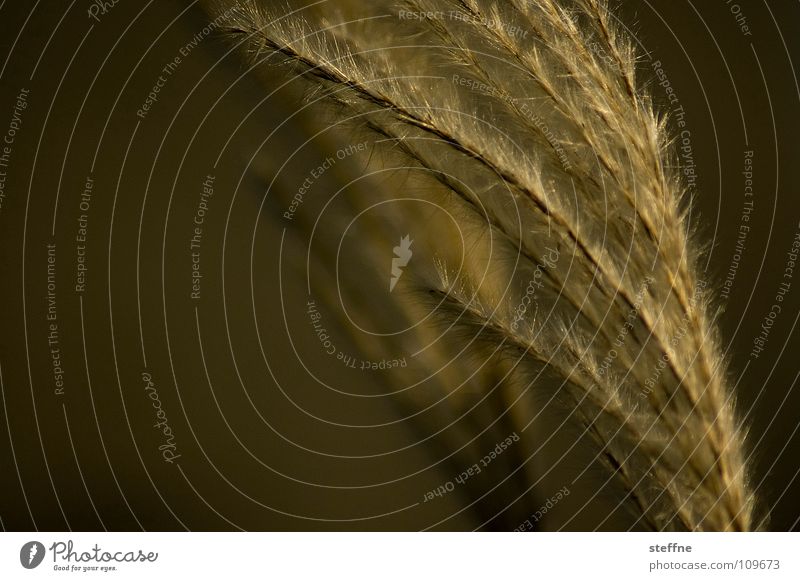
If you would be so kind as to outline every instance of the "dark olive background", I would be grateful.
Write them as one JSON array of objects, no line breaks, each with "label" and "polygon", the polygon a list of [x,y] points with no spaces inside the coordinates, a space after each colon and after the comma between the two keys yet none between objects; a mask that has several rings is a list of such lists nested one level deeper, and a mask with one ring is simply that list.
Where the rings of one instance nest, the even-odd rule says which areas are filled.
[{"label": "dark olive background", "polygon": [[[20,88],[30,89],[29,104],[14,145],[0,220],[0,367],[2,374],[0,449],[0,517],[5,530],[224,530],[235,528],[263,530],[422,529],[472,530],[481,519],[465,507],[469,499],[460,492],[415,506],[425,492],[454,477],[434,445],[416,445],[401,453],[381,456],[380,452],[413,444],[418,436],[403,422],[375,430],[348,429],[316,421],[285,398],[275,380],[306,410],[342,423],[385,423],[401,413],[388,402],[363,405],[322,392],[306,377],[287,340],[281,315],[277,259],[282,230],[256,215],[267,186],[250,167],[271,167],[306,140],[307,121],[301,116],[283,125],[250,164],[264,139],[299,107],[290,96],[259,103],[266,90],[217,33],[206,38],[181,63],[145,120],[135,115],[163,68],[209,21],[200,4],[174,1],[134,2],[122,0],[96,23],[87,17],[88,2],[5,2],[0,9],[0,53],[3,57],[0,132],[5,131]],[[800,91],[791,60],[800,63],[800,4],[792,1],[739,1],[753,35],[743,36],[724,0],[621,2],[618,13],[649,54],[641,59],[642,78],[654,79],[648,59],[660,60],[685,109],[699,176],[690,217],[700,240],[708,244],[706,279],[719,288],[733,256],[742,212],[744,150],[754,150],[755,206],[750,231],[730,298],[720,303],[719,323],[741,411],[749,424],[754,482],[775,530],[797,529],[800,516],[800,453],[797,319],[800,315],[800,280],[796,280],[759,359],[748,356],[781,281],[788,248],[800,225],[798,146]],[[203,245],[203,298],[195,304],[187,299],[190,277],[187,243],[203,180],[211,172],[217,179]],[[46,244],[56,242],[58,323],[66,380],[65,395],[55,396],[47,343]],[[73,290],[78,204],[88,174],[96,181],[89,221],[87,290],[80,296]],[[161,461],[152,410],[140,377],[145,370],[153,376],[182,456],[176,465]],[[291,189],[330,152],[322,140],[302,150],[276,186]],[[319,186],[330,188],[358,171],[356,163],[338,165]],[[256,318],[249,301],[251,239],[255,227],[254,281]],[[349,387],[355,393],[371,393],[370,376],[361,375]],[[137,249],[139,262],[144,363],[137,311]],[[300,345],[299,349],[319,367],[327,364],[324,355]],[[256,320],[272,369],[266,368],[254,334]],[[303,305],[303,289],[288,290],[290,304]],[[665,108],[664,91],[651,80],[655,99]],[[570,528],[594,528],[592,519],[573,522]],[[55,237],[50,237],[56,198],[58,205]],[[198,322],[206,360],[199,358]],[[141,246],[136,248],[141,214]]]}]

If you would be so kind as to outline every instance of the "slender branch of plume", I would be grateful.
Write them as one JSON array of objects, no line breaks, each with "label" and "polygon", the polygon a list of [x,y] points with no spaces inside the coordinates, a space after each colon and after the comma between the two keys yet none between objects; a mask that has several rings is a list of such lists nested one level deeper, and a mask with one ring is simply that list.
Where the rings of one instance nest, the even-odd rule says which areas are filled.
[{"label": "slender branch of plume", "polygon": [[385,164],[417,168],[428,176],[429,197],[458,210],[473,250],[459,264],[444,238],[437,248],[439,269],[431,275],[418,272],[416,292],[407,301],[433,300],[439,322],[481,339],[470,347],[512,360],[509,373],[520,381],[543,367],[561,379],[559,396],[569,400],[574,419],[595,443],[598,460],[625,489],[626,506],[643,526],[655,530],[749,530],[757,527],[743,458],[744,434],[737,421],[726,367],[716,335],[707,284],[698,277],[698,253],[688,231],[681,178],[675,169],[666,120],[657,113],[636,79],[636,55],[630,40],[601,0],[406,0],[398,3],[374,2],[356,18],[315,16],[311,10],[286,15],[268,10],[263,2],[247,1],[227,12],[226,29],[241,43],[253,64],[283,67],[288,77],[303,82],[314,105],[374,137]]}]

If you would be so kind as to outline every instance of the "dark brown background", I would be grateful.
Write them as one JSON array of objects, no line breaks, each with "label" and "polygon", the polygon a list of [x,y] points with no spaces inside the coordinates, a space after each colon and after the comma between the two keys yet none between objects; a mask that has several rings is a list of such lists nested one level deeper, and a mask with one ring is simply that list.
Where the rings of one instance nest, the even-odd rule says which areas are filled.
[{"label": "dark brown background", "polygon": [[[260,530],[421,529],[472,529],[480,521],[461,492],[411,508],[426,492],[453,477],[436,446],[412,445],[418,436],[404,422],[373,430],[348,429],[316,421],[284,398],[263,362],[254,331],[257,320],[275,378],[306,411],[347,424],[389,422],[401,413],[387,402],[361,405],[323,393],[305,376],[286,340],[277,290],[277,250],[282,230],[256,217],[266,186],[250,168],[270,167],[305,140],[303,117],[282,127],[250,163],[268,133],[296,110],[295,101],[275,99],[259,103],[266,91],[217,33],[209,36],[185,58],[144,121],[135,116],[163,67],[209,20],[199,4],[179,1],[135,2],[121,1],[96,23],[87,17],[88,2],[6,2],[0,10],[2,68],[0,131],[4,131],[20,88],[30,89],[29,105],[14,147],[0,219],[0,362],[3,388],[0,439],[0,517],[5,530],[256,529]],[[748,353],[774,298],[800,218],[798,199],[798,82],[791,61],[800,62],[800,5],[790,1],[739,1],[753,35],[743,37],[724,0],[698,1],[622,2],[619,14],[653,58],[661,61],[687,113],[700,178],[691,215],[700,239],[708,242],[708,279],[720,286],[733,255],[742,210],[744,150],[754,150],[756,199],[751,230],[732,292],[719,319],[743,415],[751,428],[753,478],[776,531],[797,528],[800,515],[800,459],[797,319],[800,314],[800,280],[796,281],[760,358],[750,361]],[[54,396],[46,336],[46,255],[56,196],[59,200],[56,229],[59,326],[67,393]],[[218,176],[202,256],[208,272],[196,311],[188,295],[187,240],[202,181],[209,172]],[[81,300],[72,289],[79,195],[90,171],[96,183],[90,218],[88,287]],[[146,369],[154,377],[182,456],[179,467],[161,462],[150,404],[142,390],[141,373]],[[329,153],[322,142],[304,150],[294,163],[300,177]],[[137,239],[142,215],[140,288],[146,368],[140,343],[137,295]],[[249,303],[251,235],[258,223],[254,257],[256,318]],[[343,164],[325,178],[329,188],[358,170]],[[362,374],[349,388],[366,394],[375,386]],[[370,455],[407,446],[406,452],[369,458],[337,458]],[[206,366],[200,358],[195,312],[200,323]],[[305,349],[319,367],[327,363],[316,349]],[[642,78],[652,78],[647,56],[642,58]],[[593,528],[592,521],[576,521],[571,528]],[[221,290],[224,239],[225,302]],[[654,84],[655,98],[665,104],[663,92]],[[297,188],[291,180],[276,187]]]}]

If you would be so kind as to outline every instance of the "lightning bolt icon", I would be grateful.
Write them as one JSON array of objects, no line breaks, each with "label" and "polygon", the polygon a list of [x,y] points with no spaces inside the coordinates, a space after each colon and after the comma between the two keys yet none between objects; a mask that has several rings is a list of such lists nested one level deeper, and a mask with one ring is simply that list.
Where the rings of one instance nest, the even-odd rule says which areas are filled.
[{"label": "lightning bolt icon", "polygon": [[395,256],[392,260],[391,277],[389,288],[390,293],[392,292],[403,273],[403,268],[407,266],[413,255],[411,248],[414,240],[410,240],[410,236],[406,235],[405,237],[401,238],[400,245],[393,248]]}]

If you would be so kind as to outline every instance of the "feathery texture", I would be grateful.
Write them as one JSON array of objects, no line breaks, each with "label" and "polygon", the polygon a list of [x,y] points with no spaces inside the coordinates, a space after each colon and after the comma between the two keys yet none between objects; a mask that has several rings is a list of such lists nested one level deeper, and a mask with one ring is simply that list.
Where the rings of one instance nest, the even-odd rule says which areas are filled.
[{"label": "feathery texture", "polygon": [[[713,324],[708,290],[697,274],[697,257],[681,207],[682,183],[670,150],[667,126],[636,81],[634,49],[600,0],[557,2],[550,0],[409,0],[399,3],[375,2],[350,21],[347,14],[323,17],[310,10],[290,13],[270,12],[259,1],[246,2],[228,13],[227,25],[255,63],[285,67],[287,75],[305,83],[312,106],[333,108],[333,118],[372,135],[383,166],[412,167],[429,181],[425,196],[455,214],[468,251],[463,257],[451,242],[456,233],[443,231],[431,243],[438,268],[414,273],[416,288],[396,305],[413,322],[431,305],[437,324],[415,328],[432,373],[464,349],[442,344],[441,328],[460,331],[467,348],[492,363],[471,381],[486,381],[492,372],[519,387],[504,396],[514,405],[543,369],[561,379],[557,396],[569,402],[574,418],[596,443],[598,459],[623,486],[626,505],[644,527],[656,530],[750,530],[756,526],[743,458],[743,435],[734,415],[733,399]],[[441,390],[456,389],[467,380],[444,376]],[[364,341],[364,349],[381,351],[374,341]],[[364,261],[385,261],[385,256],[365,257]]]}]

